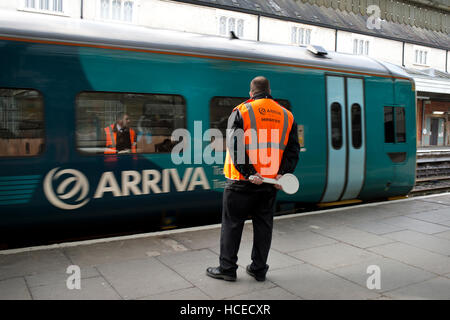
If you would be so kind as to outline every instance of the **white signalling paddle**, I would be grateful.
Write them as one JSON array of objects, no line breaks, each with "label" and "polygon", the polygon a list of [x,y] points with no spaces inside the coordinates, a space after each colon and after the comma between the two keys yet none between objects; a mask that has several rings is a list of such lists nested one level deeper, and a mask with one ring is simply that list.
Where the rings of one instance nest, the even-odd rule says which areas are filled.
[{"label": "white signalling paddle", "polygon": [[[299,188],[299,182],[296,176],[292,174],[288,173],[282,176],[279,180],[268,178],[263,178],[263,183],[277,184],[281,186],[283,191],[288,194],[293,194],[297,192]],[[253,175],[249,177],[249,180],[253,180],[256,176]]]}]

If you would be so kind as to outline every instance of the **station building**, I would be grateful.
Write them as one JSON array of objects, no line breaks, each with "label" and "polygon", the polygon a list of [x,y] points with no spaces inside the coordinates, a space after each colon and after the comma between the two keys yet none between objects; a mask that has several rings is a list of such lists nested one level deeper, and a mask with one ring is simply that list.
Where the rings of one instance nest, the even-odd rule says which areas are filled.
[{"label": "station building", "polygon": [[38,14],[48,14],[83,19],[136,25],[228,37],[232,30],[238,38],[297,46],[319,45],[328,51],[364,55],[401,66],[414,78],[416,84],[417,100],[417,146],[421,148],[450,146],[450,83],[449,64],[450,36],[450,0],[248,0],[3,0],[0,4],[0,8]]}]

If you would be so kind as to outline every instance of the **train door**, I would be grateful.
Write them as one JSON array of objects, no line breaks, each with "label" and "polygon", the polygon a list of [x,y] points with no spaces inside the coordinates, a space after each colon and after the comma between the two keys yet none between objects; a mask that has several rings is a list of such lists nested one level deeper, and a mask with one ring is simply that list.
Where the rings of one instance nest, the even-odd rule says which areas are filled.
[{"label": "train door", "polygon": [[436,118],[432,118],[431,121],[431,132],[430,145],[437,145],[438,143],[438,133],[439,123],[439,119]]},{"label": "train door", "polygon": [[327,202],[350,199],[354,199],[358,196],[364,182],[365,160],[365,148],[364,99],[363,80],[360,78],[355,78],[336,76],[326,76],[327,112],[327,147],[328,151],[327,168],[327,184],[321,202]]}]

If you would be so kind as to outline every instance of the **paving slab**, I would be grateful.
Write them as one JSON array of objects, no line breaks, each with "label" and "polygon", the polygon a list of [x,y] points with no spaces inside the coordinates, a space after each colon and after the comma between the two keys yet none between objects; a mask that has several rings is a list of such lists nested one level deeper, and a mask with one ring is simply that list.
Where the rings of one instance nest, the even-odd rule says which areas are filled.
[{"label": "paving slab", "polygon": [[448,231],[447,231],[440,233],[436,233],[432,235],[439,238],[442,238],[450,240],[450,230]]},{"label": "paving slab", "polygon": [[317,214],[305,215],[303,218],[303,223],[309,224],[308,225],[310,230],[313,225],[316,228],[324,229],[332,227],[338,225],[342,224],[346,221],[341,218],[346,215],[346,213],[341,211],[337,211],[339,212],[331,212],[324,214]]},{"label": "paving slab", "polygon": [[422,249],[406,244],[397,242],[367,249],[382,256],[394,259],[415,267],[423,269],[430,272],[433,272],[440,275],[445,274],[450,272],[450,257],[445,256]]},{"label": "paving slab", "polygon": [[436,277],[436,274],[431,273],[388,258],[380,258],[348,266],[341,267],[330,270],[329,272],[338,275],[362,286],[366,286],[368,280],[374,273],[370,266],[375,266],[379,267],[380,275],[380,289],[373,289],[373,291],[380,293],[392,290]]},{"label": "paving slab", "polygon": [[450,220],[450,207],[448,208],[435,210],[407,215],[406,216],[406,217],[424,221],[428,222],[437,223],[444,221]]},{"label": "paving slab", "polygon": [[372,205],[374,206],[355,207],[344,210],[346,211],[346,216],[345,221],[346,223],[368,221],[372,221],[374,220],[402,215],[404,213],[393,210],[389,210],[383,205]]},{"label": "paving slab", "polygon": [[424,299],[437,300],[450,300],[450,279],[442,277],[437,277],[432,279],[388,292],[385,293],[385,295],[393,299],[424,300]]},{"label": "paving slab", "polygon": [[438,222],[438,224],[448,227],[450,227],[450,220],[445,220],[447,221],[442,221]]},{"label": "paving slab", "polygon": [[212,266],[214,267],[219,265],[218,255],[209,250],[200,250],[158,257],[162,261],[168,265],[180,275],[209,296],[214,299],[223,299],[260,290],[271,288],[275,286],[269,279],[264,282],[258,282],[253,278],[245,273],[245,269],[239,267],[237,271],[237,281],[231,282],[210,278],[206,273],[206,268]]},{"label": "paving slab", "polygon": [[121,298],[106,280],[102,277],[94,277],[96,278],[82,279],[81,281],[81,285],[80,289],[68,289],[65,281],[42,286],[39,286],[30,288],[34,300],[120,300]]},{"label": "paving slab", "polygon": [[398,231],[405,230],[405,228],[404,227],[396,226],[388,224],[372,221],[360,221],[358,222],[353,222],[347,223],[347,226],[351,228],[371,233],[378,235],[384,235],[384,234],[393,232]]},{"label": "paving slab", "polygon": [[211,298],[196,287],[191,288],[183,289],[166,292],[153,295],[141,298],[138,300],[211,300]]},{"label": "paving slab", "polygon": [[321,229],[313,231],[327,237],[356,246],[360,248],[366,248],[379,245],[388,243],[393,241],[389,239],[367,232],[348,227],[349,226],[338,226],[333,228],[325,229]]},{"label": "paving slab", "polygon": [[406,215],[416,213],[448,208],[448,205],[442,204],[435,202],[431,202],[419,200],[410,200],[408,201],[391,202],[387,203],[378,205],[375,206],[376,210],[382,210],[388,213],[393,212],[401,213],[402,215]]},{"label": "paving slab", "polygon": [[130,260],[116,263],[112,263],[98,266],[97,268],[102,275],[120,295],[123,299],[135,299],[155,294],[162,293],[185,288],[194,287],[191,283],[162,263],[155,258],[149,258],[138,260]]},{"label": "paving slab", "polygon": [[159,256],[157,259],[166,265],[171,267],[181,265],[202,265],[203,266],[208,263],[213,263],[214,266],[219,263],[219,255],[212,250],[208,249],[201,249],[199,250],[189,250],[191,251],[173,253]]},{"label": "paving slab", "polygon": [[[219,265],[220,226],[209,229],[132,238],[108,239],[105,243],[85,244],[55,249],[0,254],[0,299],[181,299],[186,300],[209,299],[255,300],[266,299],[376,299],[429,298],[448,299],[448,282],[450,276],[450,200],[449,196],[421,199],[333,210],[316,214],[303,215],[275,220],[272,244],[268,262],[270,268],[265,282],[258,282],[246,273],[245,266],[251,262],[251,252],[253,241],[253,227],[251,223],[245,224],[240,248],[236,283],[209,278],[206,274],[206,268]],[[70,275],[66,271],[69,265],[78,265],[81,269],[81,290],[68,290],[66,283]],[[382,288],[373,290],[367,289],[367,266],[380,266]]]},{"label": "paving slab", "polygon": [[296,251],[304,249],[316,247],[329,244],[336,243],[337,241],[328,237],[309,231],[301,231],[297,232],[291,232],[287,234],[272,238],[272,247],[280,252],[284,253]]},{"label": "paving slab", "polygon": [[269,271],[268,276],[275,284],[291,293],[304,299],[329,299],[333,300],[350,299],[372,299],[378,297],[378,294],[356,284],[321,269],[305,263],[303,264],[277,270]]},{"label": "paving slab", "polygon": [[326,270],[349,265],[365,262],[370,263],[370,261],[381,257],[380,256],[359,248],[342,243],[335,244],[329,245],[288,253],[292,256],[308,263]]},{"label": "paving slab", "polygon": [[440,233],[445,231],[450,230],[450,228],[445,226],[432,223],[415,219],[409,218],[405,216],[397,217],[380,220],[379,222],[393,225],[405,228],[406,229],[420,232],[428,234]]},{"label": "paving slab", "polygon": [[261,290],[245,294],[232,297],[226,299],[233,300],[303,300],[299,297],[294,295],[283,289],[279,287],[275,287],[269,289]]},{"label": "paving slab", "polygon": [[30,300],[32,299],[24,278],[22,277],[18,277],[0,281],[0,300]]},{"label": "paving slab", "polygon": [[[279,251],[273,248],[270,249],[267,263],[271,270],[282,268],[298,264],[302,264],[303,262]],[[251,255],[253,243],[251,242],[245,242],[241,243],[238,254],[238,264],[244,268],[252,262]],[[219,255],[220,253],[220,246],[211,249]]]},{"label": "paving slab", "polygon": [[450,240],[448,240],[431,235],[425,234],[419,232],[408,230],[403,231],[395,232],[384,235],[387,237],[394,240],[409,244],[413,246],[431,251],[440,254],[448,256],[450,255]]},{"label": "paving slab", "polygon": [[174,239],[186,247],[195,250],[208,248],[216,246],[220,244],[220,240],[221,228],[213,228],[215,229],[196,231],[188,232],[171,235],[170,238]]},{"label": "paving slab", "polygon": [[301,216],[290,219],[278,219],[274,220],[273,231],[273,237],[281,236],[292,232],[305,231],[309,230],[313,226],[313,228],[318,226],[312,225],[309,220],[304,219],[306,218]]},{"label": "paving slab", "polygon": [[441,204],[446,205],[450,205],[450,195],[447,194],[447,195],[436,196],[422,199],[422,201],[424,201],[428,202]]},{"label": "paving slab", "polygon": [[[74,274],[70,269],[64,268],[63,269],[50,272],[45,272],[36,274],[29,276],[25,276],[26,281],[29,287],[33,287],[49,285],[59,283],[65,283],[70,276]],[[80,278],[83,279],[91,278],[100,276],[100,273],[93,267],[80,267]]]},{"label": "paving slab", "polygon": [[180,251],[186,251],[188,249],[173,239],[166,237],[151,237],[147,238],[142,238],[125,240],[113,241],[103,243],[65,248],[64,251],[74,264],[81,266],[92,266],[110,263],[125,261],[132,259],[144,259],[142,258],[157,256],[161,254]]},{"label": "paving slab", "polygon": [[0,255],[0,280],[21,276],[31,275],[45,272],[66,270],[68,266],[73,264],[64,254],[61,250],[57,249],[52,250],[45,250],[25,252],[5,255]]}]

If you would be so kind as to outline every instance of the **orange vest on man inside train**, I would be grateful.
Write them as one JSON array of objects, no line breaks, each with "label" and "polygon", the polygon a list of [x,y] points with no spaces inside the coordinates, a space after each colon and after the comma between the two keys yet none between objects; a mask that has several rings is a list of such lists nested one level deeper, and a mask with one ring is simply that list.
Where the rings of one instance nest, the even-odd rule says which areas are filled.
[{"label": "orange vest on man inside train", "polygon": [[[271,99],[258,99],[256,100],[249,100],[236,107],[233,111],[238,110],[242,116],[244,133],[245,151],[248,155],[250,162],[258,173],[267,178],[275,178],[279,170],[283,154],[289,138],[289,134],[293,124],[294,120],[292,113]],[[244,176],[235,168],[228,147],[224,167],[224,173],[226,178],[233,180],[246,180]],[[239,133],[237,137],[239,140]]]},{"label": "orange vest on man inside train", "polygon": [[[114,129],[114,124],[111,124],[111,125],[105,128],[104,128],[106,136],[106,148],[104,152],[104,154],[116,154],[117,152],[117,133]],[[136,134],[134,130],[130,128],[129,127],[130,139],[131,147],[131,151],[132,153],[136,153]]]}]

